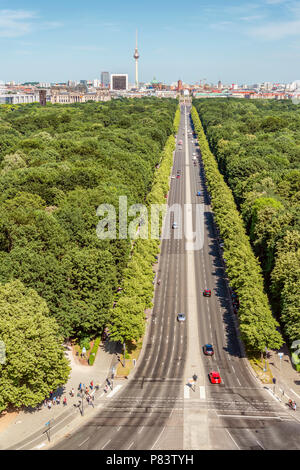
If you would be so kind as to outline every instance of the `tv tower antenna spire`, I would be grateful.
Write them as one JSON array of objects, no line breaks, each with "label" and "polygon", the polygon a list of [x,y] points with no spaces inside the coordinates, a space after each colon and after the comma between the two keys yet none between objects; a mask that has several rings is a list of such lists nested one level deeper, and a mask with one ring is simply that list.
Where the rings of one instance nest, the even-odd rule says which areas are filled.
[{"label": "tv tower antenna spire", "polygon": [[135,60],[135,85],[137,89],[139,84],[138,79],[138,61],[139,57],[137,41],[137,29],[136,32],[136,44],[135,51],[133,56]]}]

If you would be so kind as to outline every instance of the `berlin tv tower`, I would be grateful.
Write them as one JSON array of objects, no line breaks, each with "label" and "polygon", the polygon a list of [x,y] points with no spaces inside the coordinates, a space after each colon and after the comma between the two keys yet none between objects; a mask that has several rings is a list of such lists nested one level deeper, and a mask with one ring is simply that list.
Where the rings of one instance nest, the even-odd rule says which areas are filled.
[{"label": "berlin tv tower", "polygon": [[137,89],[139,84],[138,79],[138,63],[139,55],[137,45],[137,30],[136,32],[136,46],[135,51],[133,56],[135,60],[135,85]]}]

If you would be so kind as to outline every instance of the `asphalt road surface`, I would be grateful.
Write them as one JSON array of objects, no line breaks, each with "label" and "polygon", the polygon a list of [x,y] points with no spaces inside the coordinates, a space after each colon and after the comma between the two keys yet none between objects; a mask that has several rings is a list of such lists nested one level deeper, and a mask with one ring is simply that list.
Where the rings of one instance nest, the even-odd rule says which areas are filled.
[{"label": "asphalt road surface", "polygon": [[[176,176],[178,169],[182,176],[171,180],[168,204],[189,204],[181,220],[175,220],[179,216],[171,213],[170,224],[176,221],[179,228],[171,230],[170,239],[162,239],[158,276],[162,283],[156,286],[155,304],[149,321],[144,354],[138,362],[134,375],[110,400],[106,400],[99,413],[84,426],[56,445],[53,449],[100,450],[149,450],[245,449],[299,449],[300,424],[294,419],[292,412],[275,400],[273,396],[258,383],[249,370],[237,337],[222,258],[207,191],[199,147],[193,137],[189,106],[182,106],[181,120],[177,141],[183,139],[182,149],[176,149],[172,174]],[[200,241],[201,249],[193,249],[188,239],[177,237],[184,226],[196,229],[203,232]],[[213,370],[218,371],[223,379],[221,384],[211,384],[207,375]],[[215,353],[213,357],[204,356],[202,348],[205,343],[213,343]],[[177,313],[186,313],[186,322],[177,322]],[[203,291],[206,287],[212,290],[211,298],[203,297]],[[202,214],[198,227],[196,213]],[[193,152],[197,157],[197,164],[193,164]],[[193,374],[198,379],[192,383]],[[200,189],[201,196],[196,195]]]}]

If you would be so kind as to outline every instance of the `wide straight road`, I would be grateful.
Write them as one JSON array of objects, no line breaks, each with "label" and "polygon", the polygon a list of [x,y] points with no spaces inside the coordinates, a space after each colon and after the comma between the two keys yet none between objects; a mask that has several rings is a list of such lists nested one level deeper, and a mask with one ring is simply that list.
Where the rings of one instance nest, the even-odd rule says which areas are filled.
[{"label": "wide straight road", "polygon": [[[183,147],[176,149],[170,190],[168,201],[169,205],[178,204],[182,207],[183,218],[171,213],[170,223],[177,222],[179,228],[171,230],[171,238],[162,240],[158,276],[162,284],[157,285],[153,313],[149,321],[144,352],[138,363],[133,377],[110,399],[104,397],[99,413],[84,426],[54,447],[60,449],[136,450],[141,449],[159,450],[166,449],[299,449],[300,424],[293,419],[293,415],[264,390],[251,374],[241,351],[235,329],[220,247],[218,243],[200,152],[193,137],[190,108],[183,105],[177,141],[183,140]],[[192,248],[190,233],[186,238],[178,236],[183,227],[197,230],[201,246]],[[212,370],[219,371],[222,378],[222,385],[210,385],[208,373]],[[213,344],[215,352],[213,357],[205,357],[201,348],[208,342]],[[177,322],[177,313],[186,314],[186,321],[182,323]],[[204,288],[212,289],[211,299],[203,297]],[[193,164],[192,155],[196,154],[197,164]],[[197,376],[196,382],[192,384],[193,375]],[[180,178],[175,177],[180,170]],[[196,195],[200,189],[201,196]],[[201,217],[197,219],[197,211]]]}]

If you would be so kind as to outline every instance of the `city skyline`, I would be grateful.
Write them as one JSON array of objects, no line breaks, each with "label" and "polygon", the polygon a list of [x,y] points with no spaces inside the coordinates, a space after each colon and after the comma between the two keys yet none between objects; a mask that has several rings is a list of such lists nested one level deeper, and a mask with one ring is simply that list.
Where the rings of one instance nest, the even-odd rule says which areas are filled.
[{"label": "city skyline", "polygon": [[139,81],[148,83],[155,75],[159,81],[170,83],[180,78],[186,83],[195,83],[206,77],[207,82],[250,83],[267,81],[290,82],[300,78],[300,48],[299,44],[300,28],[300,2],[288,0],[259,0],[254,3],[216,0],[212,6],[202,1],[190,3],[188,9],[184,10],[181,3],[168,1],[163,4],[156,2],[144,6],[134,0],[129,6],[117,1],[113,12],[104,9],[104,2],[90,1],[88,10],[78,1],[59,4],[55,0],[49,5],[40,5],[36,0],[16,1],[12,10],[8,1],[3,0],[0,7],[0,29],[1,61],[4,66],[0,75],[0,80],[62,82],[71,79],[79,80],[86,77],[95,78],[100,76],[101,71],[107,70],[111,73],[124,73],[129,75],[129,82],[135,83],[135,67],[132,57],[136,28],[139,33],[139,52],[143,53],[139,64]]}]

